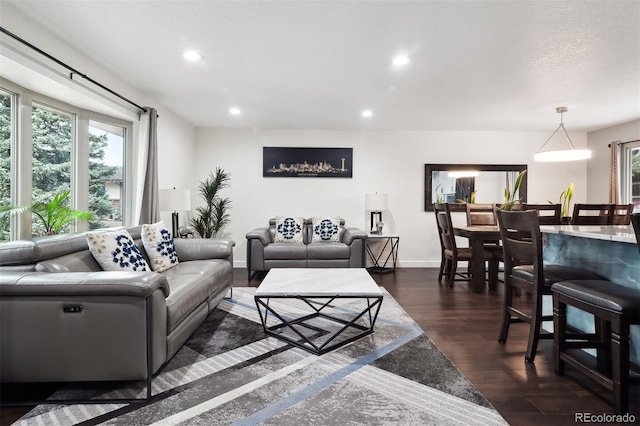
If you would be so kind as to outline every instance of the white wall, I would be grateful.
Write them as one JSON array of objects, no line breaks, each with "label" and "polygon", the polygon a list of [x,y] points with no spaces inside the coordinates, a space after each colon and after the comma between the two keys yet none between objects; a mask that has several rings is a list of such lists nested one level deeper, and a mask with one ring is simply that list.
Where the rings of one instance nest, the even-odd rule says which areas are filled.
[{"label": "white wall", "polygon": [[624,142],[640,139],[640,119],[630,122],[611,127],[588,133],[587,138],[588,148],[592,150],[592,158],[588,163],[587,173],[588,177],[587,184],[588,191],[587,196],[588,203],[605,203],[609,201],[610,158],[610,149],[608,145],[613,142],[619,141]]},{"label": "white wall", "polygon": [[[293,214],[305,216],[337,214],[345,218],[347,225],[365,229],[369,221],[365,207],[365,194],[372,192],[388,193],[389,211],[382,213],[387,230],[400,235],[400,267],[438,266],[440,254],[433,212],[424,212],[424,163],[510,164],[529,164],[529,202],[544,202],[548,199],[556,200],[571,181],[576,185],[574,200],[586,203],[586,163],[534,163],[532,157],[549,135],[545,133],[499,132],[351,131],[197,129],[195,179],[202,180],[219,165],[231,174],[231,186],[223,195],[232,199],[231,222],[224,235],[236,241],[234,257],[238,268],[246,264],[246,233],[251,229],[266,226],[268,219],[278,214]],[[353,147],[353,178],[262,178],[262,150],[263,146],[316,147]],[[571,133],[575,146],[586,146],[586,133]]]}]

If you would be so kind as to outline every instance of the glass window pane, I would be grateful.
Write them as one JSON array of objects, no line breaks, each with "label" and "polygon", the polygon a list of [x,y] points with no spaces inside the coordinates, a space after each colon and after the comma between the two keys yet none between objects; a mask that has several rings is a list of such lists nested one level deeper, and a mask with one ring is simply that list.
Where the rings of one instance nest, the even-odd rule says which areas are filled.
[{"label": "glass window pane", "polygon": [[[34,106],[32,117],[32,138],[33,142],[32,163],[32,203],[41,202],[49,204],[56,194],[71,189],[71,154],[73,125],[71,116],[42,106]],[[43,221],[34,214],[32,229],[33,235],[41,235],[47,232],[44,225]],[[62,228],[61,232],[69,232],[69,226]]]},{"label": "glass window pane", "polygon": [[89,172],[90,176],[89,195],[89,210],[94,214],[95,218],[90,224],[90,229],[118,226],[123,225],[122,208],[124,181],[123,177],[125,128],[93,120],[89,121],[89,139],[90,143],[89,154]]},{"label": "glass window pane", "polygon": [[[11,206],[11,146],[13,123],[12,124],[13,110],[12,106],[14,99],[10,94],[0,91],[0,206]],[[10,219],[9,215],[3,215],[0,219],[0,242],[10,240]]]}]

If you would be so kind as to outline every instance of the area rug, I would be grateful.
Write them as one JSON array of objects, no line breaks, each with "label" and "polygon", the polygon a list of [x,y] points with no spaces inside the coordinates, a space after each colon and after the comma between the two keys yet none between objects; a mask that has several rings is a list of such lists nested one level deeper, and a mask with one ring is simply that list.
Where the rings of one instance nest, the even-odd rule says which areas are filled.
[{"label": "area rug", "polygon": [[[232,299],[225,299],[166,366],[153,378],[153,396],[150,402],[142,404],[39,405],[20,419],[16,425],[61,425],[84,424],[130,425],[459,425],[505,425],[505,421],[386,291],[374,333],[324,355],[317,356],[272,337],[265,337],[253,297],[256,288],[234,288]],[[84,397],[89,398],[103,397],[124,398],[138,397],[144,395],[144,384],[135,382],[113,389],[78,387],[67,387],[55,393],[52,398]],[[277,311],[295,316],[301,308],[299,300],[274,300],[270,301]],[[337,299],[334,308],[347,315],[358,310],[349,299]]]}]

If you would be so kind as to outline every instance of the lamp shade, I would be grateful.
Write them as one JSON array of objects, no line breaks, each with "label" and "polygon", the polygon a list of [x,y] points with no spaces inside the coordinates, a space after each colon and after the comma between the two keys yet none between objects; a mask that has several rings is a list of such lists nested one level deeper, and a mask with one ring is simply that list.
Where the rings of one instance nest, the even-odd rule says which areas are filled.
[{"label": "lamp shade", "polygon": [[387,194],[371,193],[373,194],[366,194],[366,209],[372,211],[378,211],[387,210]]},{"label": "lamp shade", "polygon": [[190,194],[190,189],[177,189],[163,189],[159,190],[159,211],[185,211],[191,209]]}]

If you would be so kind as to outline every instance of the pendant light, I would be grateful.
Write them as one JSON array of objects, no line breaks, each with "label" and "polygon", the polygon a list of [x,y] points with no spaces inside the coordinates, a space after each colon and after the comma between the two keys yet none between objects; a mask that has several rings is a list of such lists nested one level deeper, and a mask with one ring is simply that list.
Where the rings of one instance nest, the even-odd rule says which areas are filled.
[{"label": "pendant light", "polygon": [[[534,161],[545,162],[557,162],[583,160],[591,157],[591,151],[587,149],[575,149],[563,124],[563,113],[567,112],[569,108],[562,106],[564,107],[556,107],[556,113],[561,113],[561,121],[558,128],[553,133],[542,146],[534,156]],[[571,149],[562,149],[543,151],[542,150],[545,146],[556,134],[561,129]]]}]

